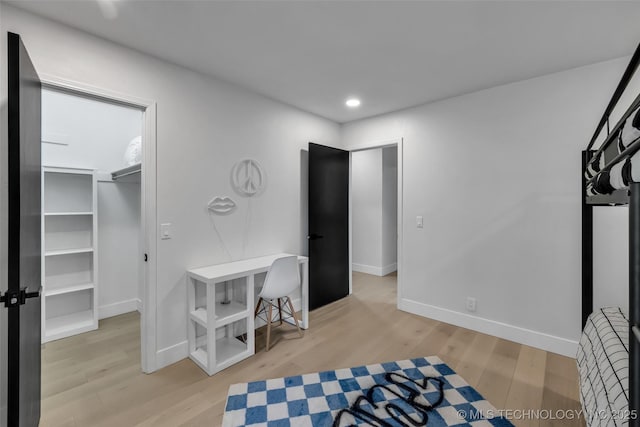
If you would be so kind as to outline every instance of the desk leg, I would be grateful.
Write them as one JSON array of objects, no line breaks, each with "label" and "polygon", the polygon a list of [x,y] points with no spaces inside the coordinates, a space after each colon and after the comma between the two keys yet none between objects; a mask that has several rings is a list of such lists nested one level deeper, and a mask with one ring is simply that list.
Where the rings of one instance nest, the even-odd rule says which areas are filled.
[{"label": "desk leg", "polygon": [[252,274],[247,277],[246,284],[246,292],[247,308],[249,314],[247,318],[247,347],[251,355],[255,354],[255,323],[254,308],[255,304],[254,300],[255,294],[255,278],[253,274]]},{"label": "desk leg", "polygon": [[302,263],[301,298],[302,323],[301,326],[304,329],[308,329],[309,325],[309,283],[308,266],[308,262]]},{"label": "desk leg", "polygon": [[195,321],[191,320],[190,313],[195,310],[195,290],[196,284],[193,278],[187,275],[187,286],[188,294],[187,298],[188,302],[187,312],[188,326],[188,334],[189,354],[191,355],[196,349],[196,326]]},{"label": "desk leg", "polygon": [[207,316],[207,333],[208,373],[210,376],[216,373],[217,360],[216,359],[216,339],[215,316],[215,282],[209,282],[206,286]]}]

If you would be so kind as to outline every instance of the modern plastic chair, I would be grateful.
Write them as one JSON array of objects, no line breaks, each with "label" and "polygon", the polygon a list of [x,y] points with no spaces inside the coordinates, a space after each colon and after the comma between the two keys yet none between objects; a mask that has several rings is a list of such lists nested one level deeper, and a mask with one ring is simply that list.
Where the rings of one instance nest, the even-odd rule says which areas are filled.
[{"label": "modern plastic chair", "polygon": [[[290,256],[276,259],[272,264],[267,274],[262,288],[259,294],[259,299],[255,310],[254,317],[259,317],[266,321],[267,325],[267,332],[266,351],[270,350],[270,341],[271,329],[273,321],[273,309],[277,307],[278,313],[278,319],[281,326],[285,318],[292,318],[296,326],[301,337],[303,335],[301,330],[289,295],[300,287],[299,269],[297,256]],[[287,316],[283,318],[283,313]]]}]

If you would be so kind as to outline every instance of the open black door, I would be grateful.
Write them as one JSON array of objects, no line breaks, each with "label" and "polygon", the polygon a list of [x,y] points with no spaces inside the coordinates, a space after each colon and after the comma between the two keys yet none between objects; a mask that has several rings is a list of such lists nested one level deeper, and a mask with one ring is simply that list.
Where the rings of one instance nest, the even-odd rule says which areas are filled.
[{"label": "open black door", "polygon": [[8,310],[7,426],[38,426],[40,417],[40,406],[41,362],[40,357],[41,335],[41,302],[40,297],[41,275],[41,83],[25,48],[18,34],[8,33],[8,243],[8,290],[2,299],[4,309]]},{"label": "open black door", "polygon": [[309,143],[309,189],[308,193],[309,225],[309,308],[314,309],[349,295],[349,289],[349,152],[312,143]]}]

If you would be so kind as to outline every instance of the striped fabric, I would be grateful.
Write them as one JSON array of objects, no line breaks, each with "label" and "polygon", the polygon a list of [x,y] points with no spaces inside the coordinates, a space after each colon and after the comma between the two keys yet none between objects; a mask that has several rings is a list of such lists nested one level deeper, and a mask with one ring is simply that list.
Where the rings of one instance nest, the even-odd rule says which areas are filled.
[{"label": "striped fabric", "polygon": [[590,315],[581,337],[578,348],[577,359],[580,383],[580,396],[582,405],[585,412],[584,416],[588,426],[628,426],[628,421],[625,416],[628,410],[628,398],[629,352],[628,348],[629,322],[627,315],[619,308],[613,307],[606,307],[595,311]]}]

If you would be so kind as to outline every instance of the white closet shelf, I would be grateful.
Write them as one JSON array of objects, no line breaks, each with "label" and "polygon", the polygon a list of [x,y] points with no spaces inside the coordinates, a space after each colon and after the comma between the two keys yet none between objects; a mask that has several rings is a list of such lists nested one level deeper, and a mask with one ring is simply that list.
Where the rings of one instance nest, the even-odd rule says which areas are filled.
[{"label": "white closet shelf", "polygon": [[90,169],[81,169],[70,167],[45,167],[43,169],[42,214],[41,223],[43,230],[41,245],[43,261],[42,266],[43,281],[42,316],[42,343],[98,329],[97,307],[98,306],[97,245],[97,187],[95,171]]},{"label": "white closet shelf", "polygon": [[48,290],[45,288],[44,294],[46,297],[65,294],[82,291],[85,290],[94,289],[94,283],[87,283],[85,284],[81,284],[62,287]]},{"label": "white closet shelf", "polygon": [[43,165],[43,170],[45,173],[62,174],[85,175],[92,175],[94,171],[90,169],[78,168],[68,167],[46,166]]},{"label": "white closet shelf", "polygon": [[45,212],[44,215],[45,217],[52,216],[88,216],[93,215],[93,212],[89,211],[85,211],[87,212]]},{"label": "white closet shelf", "polygon": [[48,340],[61,338],[79,333],[96,328],[93,325],[94,320],[93,310],[85,310],[62,316],[50,318],[46,319],[45,333]]},{"label": "white closet shelf", "polygon": [[89,247],[87,248],[77,248],[71,249],[57,250],[47,251],[45,252],[45,256],[56,256],[65,255],[76,254],[89,253],[93,252],[93,248]]}]

